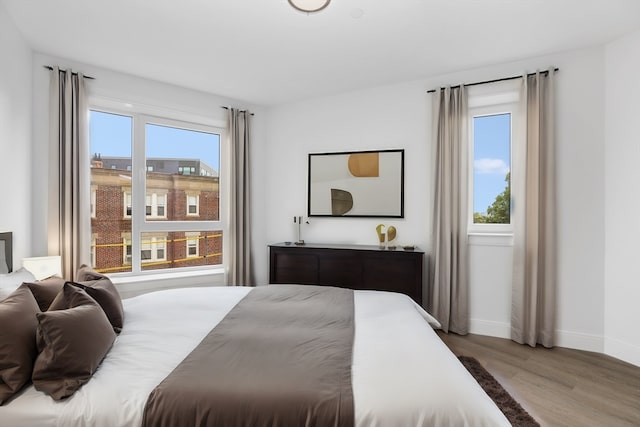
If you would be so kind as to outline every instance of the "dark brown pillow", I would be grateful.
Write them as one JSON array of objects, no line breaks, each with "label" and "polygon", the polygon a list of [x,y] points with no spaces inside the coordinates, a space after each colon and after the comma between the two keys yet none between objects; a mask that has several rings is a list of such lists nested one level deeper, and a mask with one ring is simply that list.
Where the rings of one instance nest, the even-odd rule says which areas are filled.
[{"label": "dark brown pillow", "polygon": [[73,284],[80,287],[98,302],[111,322],[113,329],[116,333],[120,333],[124,324],[124,308],[122,305],[122,298],[120,298],[120,294],[111,280],[103,274],[96,271],[87,265],[82,264],[76,275],[78,281]]},{"label": "dark brown pillow", "polygon": [[115,286],[107,276],[97,272],[87,265],[82,265],[76,274],[77,282],[73,282],[74,285],[82,288],[92,297],[98,302],[105,312],[116,333],[120,333],[124,324],[124,310],[121,298]]},{"label": "dark brown pillow", "polygon": [[38,323],[35,315],[40,311],[33,295],[27,286],[22,285],[0,303],[0,405],[21,389],[30,380],[37,353],[36,342],[36,330]]},{"label": "dark brown pillow", "polygon": [[33,369],[32,380],[35,388],[58,400],[68,397],[89,381],[111,347],[115,339],[115,334],[102,308],[84,290],[65,283],[61,293],[51,305],[50,311],[36,314],[38,323],[36,341],[40,353],[37,357]]},{"label": "dark brown pillow", "polygon": [[101,306],[114,329],[115,333],[120,333],[122,329],[124,321],[124,310],[120,296],[113,283],[107,278],[97,280],[80,282],[67,282],[84,290],[90,296],[95,299],[97,303]]},{"label": "dark brown pillow", "polygon": [[89,266],[83,263],[77,272],[76,276],[76,280],[81,282],[84,281],[89,281],[103,279],[108,279],[107,276],[97,272]]},{"label": "dark brown pillow", "polygon": [[64,279],[55,276],[40,281],[24,283],[30,288],[41,311],[47,311],[53,301],[62,289],[65,282]]}]

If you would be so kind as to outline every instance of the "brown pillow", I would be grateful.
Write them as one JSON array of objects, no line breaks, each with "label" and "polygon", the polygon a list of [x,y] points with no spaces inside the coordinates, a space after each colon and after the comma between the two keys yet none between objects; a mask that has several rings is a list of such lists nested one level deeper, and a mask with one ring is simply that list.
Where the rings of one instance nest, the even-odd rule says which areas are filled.
[{"label": "brown pillow", "polygon": [[41,311],[47,311],[53,301],[62,289],[65,282],[64,279],[55,276],[40,281],[24,283],[31,289],[31,291],[36,300]]},{"label": "brown pillow", "polygon": [[102,308],[83,290],[65,283],[62,292],[51,305],[50,311],[36,314],[38,325],[36,337],[39,354],[36,359],[33,369],[32,380],[35,388],[58,400],[68,397],[89,381],[111,347],[115,339],[115,334]]},{"label": "brown pillow", "polygon": [[124,321],[124,310],[120,296],[117,290],[111,281],[106,277],[102,279],[80,282],[67,282],[70,284],[86,291],[88,295],[95,299],[97,303],[101,306],[114,329],[115,333],[120,333],[122,329]]},{"label": "brown pillow", "polygon": [[116,333],[120,333],[124,323],[124,310],[120,296],[115,286],[107,276],[97,272],[90,267],[83,264],[77,272],[77,282],[73,282],[74,285],[83,288],[92,297],[98,302],[105,312]]},{"label": "brown pillow", "polygon": [[33,295],[27,286],[22,285],[0,303],[0,405],[21,389],[30,380],[34,363],[37,353],[36,343],[35,339],[37,324],[36,314],[40,311]]},{"label": "brown pillow", "polygon": [[108,279],[107,276],[97,272],[89,266],[83,263],[77,272],[76,277],[76,281],[87,281],[103,279]]}]

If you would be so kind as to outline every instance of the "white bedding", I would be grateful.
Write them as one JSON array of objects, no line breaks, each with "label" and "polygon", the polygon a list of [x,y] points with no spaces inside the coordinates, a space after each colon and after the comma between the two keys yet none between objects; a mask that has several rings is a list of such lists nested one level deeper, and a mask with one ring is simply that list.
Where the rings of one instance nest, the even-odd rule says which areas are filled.
[{"label": "white bedding", "polygon": [[[352,373],[356,426],[509,426],[507,419],[434,332],[427,322],[434,320],[405,295],[375,291],[355,291],[355,335]],[[123,301],[125,310],[125,327],[93,378],[68,400],[57,402],[30,386],[16,398],[0,408],[0,426],[89,427],[140,426],[147,396],[251,288],[237,287],[212,287],[168,290],[143,295]]]}]

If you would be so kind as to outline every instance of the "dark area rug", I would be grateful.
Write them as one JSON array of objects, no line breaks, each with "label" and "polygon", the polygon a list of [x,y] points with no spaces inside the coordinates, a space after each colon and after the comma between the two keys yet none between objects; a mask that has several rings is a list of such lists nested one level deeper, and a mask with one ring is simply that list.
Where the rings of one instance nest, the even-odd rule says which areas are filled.
[{"label": "dark area rug", "polygon": [[516,427],[538,427],[541,425],[533,419],[521,406],[500,384],[474,357],[459,356],[458,358],[489,396],[496,404],[505,415],[511,424]]}]

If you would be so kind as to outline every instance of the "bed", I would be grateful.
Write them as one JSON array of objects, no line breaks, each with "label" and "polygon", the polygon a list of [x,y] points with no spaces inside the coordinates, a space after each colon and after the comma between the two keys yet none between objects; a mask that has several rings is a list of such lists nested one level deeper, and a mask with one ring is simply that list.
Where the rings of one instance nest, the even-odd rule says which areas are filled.
[{"label": "bed", "polygon": [[[355,426],[507,426],[511,424],[430,327],[438,322],[405,295],[378,291],[353,291],[355,329],[351,370],[354,422]],[[146,403],[151,393],[192,351],[229,312],[255,288],[239,287],[209,287],[165,290],[123,300],[126,322],[112,347],[91,379],[68,399],[57,401],[30,386],[0,407],[0,426],[10,426],[90,426],[94,427],[141,426]]]}]

